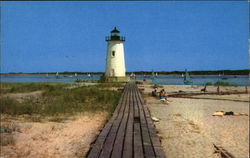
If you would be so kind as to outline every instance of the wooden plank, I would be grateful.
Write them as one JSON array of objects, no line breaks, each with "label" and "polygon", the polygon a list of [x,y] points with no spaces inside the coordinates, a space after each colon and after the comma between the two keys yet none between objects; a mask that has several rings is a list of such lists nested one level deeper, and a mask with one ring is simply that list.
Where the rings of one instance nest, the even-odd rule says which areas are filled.
[{"label": "wooden plank", "polygon": [[[112,153],[111,158],[118,158],[122,157],[123,148],[123,144],[126,128],[127,123],[128,119],[129,109],[129,97],[130,97],[129,95],[126,101],[126,104],[123,106],[125,106],[125,110],[121,123],[119,127],[118,132],[116,136],[114,145]],[[129,91],[129,94],[131,94],[131,88]]]},{"label": "wooden plank", "polygon": [[155,157],[154,149],[152,145],[149,133],[149,131],[146,120],[142,105],[141,101],[139,97],[139,92],[137,89],[136,98],[139,109],[140,116],[140,120],[142,135],[143,145],[145,157],[147,158],[151,157],[149,158]]},{"label": "wooden plank", "polygon": [[122,109],[119,113],[117,119],[115,120],[111,129],[108,136],[105,141],[103,148],[99,157],[102,158],[106,158],[110,157],[111,153],[113,149],[113,145],[118,131],[118,129],[122,120],[122,119],[124,112],[126,106],[125,106],[127,101],[128,95],[126,95],[122,105]]},{"label": "wooden plank", "polygon": [[163,150],[162,146],[158,147],[154,146],[154,149],[156,154],[156,158],[166,158],[165,154]]},{"label": "wooden plank", "polygon": [[133,122],[134,114],[133,101],[133,97],[132,88],[131,90],[129,100],[129,116],[126,130],[125,137],[123,152],[123,153],[122,157],[125,158],[132,158],[133,156],[133,126],[134,120]]},{"label": "wooden plank", "polygon": [[133,89],[133,98],[134,114],[134,143],[133,141],[134,145],[134,158],[140,158],[144,157],[143,150],[142,139],[141,135],[140,120],[139,111],[135,96],[136,92],[135,86]]},{"label": "wooden plank", "polygon": [[154,125],[149,112],[147,108],[136,84],[127,84],[124,89],[122,96],[112,117],[108,122],[98,137],[96,141],[92,146],[89,155],[88,153],[88,158],[99,158],[97,157],[108,158],[110,157],[115,158],[121,158],[119,157],[128,158],[137,158],[148,157],[152,158],[154,157],[165,158],[165,155],[161,146],[159,138],[156,133]]},{"label": "wooden plank", "polygon": [[117,118],[118,114],[122,108],[121,109],[125,96],[128,95],[128,89],[129,88],[125,87],[124,91],[114,112],[112,117],[111,118],[105,126],[97,138],[94,144],[92,146],[91,144],[91,149],[87,157],[90,158],[97,158],[99,155],[103,147],[104,141],[105,141],[107,136],[109,133],[115,119]]},{"label": "wooden plank", "polygon": [[220,154],[221,158],[235,158],[235,156],[230,153],[224,149],[224,148],[220,146],[215,146],[217,145],[213,144],[216,150],[216,152],[218,152]]},{"label": "wooden plank", "polygon": [[142,158],[144,157],[142,143],[141,135],[140,124],[138,123],[134,123],[134,158]]},{"label": "wooden plank", "polygon": [[157,158],[165,158],[165,154],[161,145],[159,137],[157,136],[155,128],[149,112],[147,106],[145,105],[141,95],[139,94],[138,94],[140,102],[143,104],[142,107],[146,117],[146,121],[148,126],[149,133],[153,148],[154,148],[154,151]]}]

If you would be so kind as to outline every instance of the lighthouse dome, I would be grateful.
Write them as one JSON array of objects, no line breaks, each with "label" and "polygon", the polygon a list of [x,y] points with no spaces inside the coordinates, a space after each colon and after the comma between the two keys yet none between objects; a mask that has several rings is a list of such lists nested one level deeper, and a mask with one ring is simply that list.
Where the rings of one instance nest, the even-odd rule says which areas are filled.
[{"label": "lighthouse dome", "polygon": [[118,28],[115,27],[111,32],[112,33],[120,33],[120,31],[116,29]]},{"label": "lighthouse dome", "polygon": [[125,41],[125,37],[121,36],[120,37],[120,32],[115,26],[114,28],[111,32],[110,31],[111,35],[106,37],[106,41]]}]

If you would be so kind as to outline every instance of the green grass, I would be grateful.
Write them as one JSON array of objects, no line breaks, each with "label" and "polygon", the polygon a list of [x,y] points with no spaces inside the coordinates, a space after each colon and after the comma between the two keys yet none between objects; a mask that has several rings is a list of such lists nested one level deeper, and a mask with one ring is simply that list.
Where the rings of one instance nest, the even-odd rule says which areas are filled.
[{"label": "green grass", "polygon": [[207,85],[221,86],[234,86],[234,85],[228,82],[224,82],[219,80],[218,81],[214,83],[210,82],[205,83],[205,85],[206,85],[209,86]]},{"label": "green grass", "polygon": [[[13,99],[6,97],[0,97],[0,110],[1,114],[15,115],[25,115],[23,114],[32,115],[48,116],[71,115],[80,112],[89,112],[106,111],[110,114],[113,112],[119,100],[120,96],[120,92],[109,90],[102,88],[112,86],[108,85],[85,86],[71,89],[64,88],[69,84],[49,84],[34,83],[30,84],[22,84],[4,85],[9,86],[8,93],[15,92],[27,92],[39,90],[43,90],[42,97],[36,98],[26,98],[23,102],[19,102]],[[41,117],[32,117],[32,120],[39,121]]]},{"label": "green grass", "polygon": [[123,83],[102,83],[95,85],[100,88],[113,87],[124,87],[125,84]]},{"label": "green grass", "polygon": [[52,88],[59,87],[64,87],[70,84],[60,83],[1,83],[1,92],[2,94],[9,93],[13,93],[30,92],[40,90],[48,90]]},{"label": "green grass", "polygon": [[213,85],[213,83],[211,82],[207,82],[204,84],[208,86],[209,85]]},{"label": "green grass", "polygon": [[213,84],[216,86],[234,86],[234,85],[228,82],[218,81]]}]

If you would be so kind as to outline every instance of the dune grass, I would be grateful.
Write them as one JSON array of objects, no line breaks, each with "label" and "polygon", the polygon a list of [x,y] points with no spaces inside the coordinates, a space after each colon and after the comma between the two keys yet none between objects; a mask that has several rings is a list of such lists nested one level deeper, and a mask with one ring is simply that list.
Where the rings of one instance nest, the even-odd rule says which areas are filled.
[{"label": "dune grass", "polygon": [[64,87],[70,84],[62,83],[1,83],[1,92],[2,94],[11,93],[15,93],[30,92],[40,90],[47,90],[51,88],[58,87]]},{"label": "dune grass", "polygon": [[105,111],[111,114],[115,108],[119,100],[120,96],[120,92],[116,91],[112,91],[107,89],[103,89],[108,85],[106,85],[84,86],[70,89],[66,88],[70,84],[58,84],[36,83],[30,84],[4,84],[5,88],[8,87],[4,93],[27,92],[39,90],[43,91],[42,97],[36,98],[33,97],[25,98],[21,103],[16,100],[8,97],[0,97],[0,110],[1,114],[6,114],[14,116],[27,114],[28,115],[39,115],[39,117],[31,117],[35,120],[41,116],[51,116],[66,115],[70,115],[81,112],[90,112]]},{"label": "dune grass", "polygon": [[210,82],[206,82],[205,85],[206,85],[209,86],[207,85],[221,86],[234,86],[234,85],[228,82],[226,82],[218,80],[218,81],[214,83]]},{"label": "dune grass", "polygon": [[101,83],[97,84],[97,87],[103,88],[110,87],[124,87],[125,84],[123,83]]},{"label": "dune grass", "polygon": [[219,80],[213,84],[216,86],[234,86],[234,85],[228,82],[224,82]]}]

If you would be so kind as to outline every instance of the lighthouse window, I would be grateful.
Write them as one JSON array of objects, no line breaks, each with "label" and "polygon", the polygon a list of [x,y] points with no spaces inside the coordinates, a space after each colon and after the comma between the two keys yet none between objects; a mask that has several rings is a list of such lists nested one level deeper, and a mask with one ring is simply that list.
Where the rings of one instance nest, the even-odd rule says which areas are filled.
[{"label": "lighthouse window", "polygon": [[115,51],[112,51],[112,55],[114,58],[115,54]]}]

